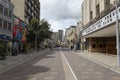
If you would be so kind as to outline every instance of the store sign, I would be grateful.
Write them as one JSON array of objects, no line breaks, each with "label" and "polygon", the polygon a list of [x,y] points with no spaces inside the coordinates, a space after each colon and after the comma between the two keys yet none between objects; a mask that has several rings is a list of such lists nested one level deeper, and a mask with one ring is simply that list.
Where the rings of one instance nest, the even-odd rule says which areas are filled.
[{"label": "store sign", "polygon": [[[108,14],[104,17],[99,20],[87,28],[88,29],[83,30],[82,35],[83,36],[87,35],[91,33],[101,29],[115,22],[116,20],[116,13],[114,9],[113,11]],[[120,6],[118,9],[118,14],[120,20]]]}]

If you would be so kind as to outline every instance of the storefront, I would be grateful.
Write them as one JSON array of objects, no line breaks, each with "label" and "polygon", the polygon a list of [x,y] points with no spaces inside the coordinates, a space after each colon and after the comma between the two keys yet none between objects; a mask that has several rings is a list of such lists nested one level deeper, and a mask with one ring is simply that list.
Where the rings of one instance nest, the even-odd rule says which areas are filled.
[{"label": "storefront", "polygon": [[[90,52],[100,52],[110,54],[117,54],[116,51],[116,23],[115,25],[116,19],[115,10],[111,11],[108,15],[107,13],[106,16],[104,16],[94,23],[89,26],[83,30],[82,35],[82,39],[85,39],[82,41],[84,50],[86,50]],[[119,12],[118,10],[119,19],[120,21],[120,7],[118,8]],[[120,26],[120,23],[119,24]]]}]

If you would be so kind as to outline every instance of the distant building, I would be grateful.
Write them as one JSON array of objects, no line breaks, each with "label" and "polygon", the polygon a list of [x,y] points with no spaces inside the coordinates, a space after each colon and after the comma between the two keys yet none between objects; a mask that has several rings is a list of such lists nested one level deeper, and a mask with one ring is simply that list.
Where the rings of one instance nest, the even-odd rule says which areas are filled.
[{"label": "distant building", "polygon": [[14,14],[18,17],[24,21],[28,24],[32,18],[35,18],[39,20],[40,18],[40,4],[39,0],[10,0],[15,6]]},{"label": "distant building", "polygon": [[14,5],[8,0],[0,0],[0,38],[4,39],[8,39],[7,40],[11,37],[12,37],[12,33],[13,19],[13,15]]},{"label": "distant building", "polygon": [[63,30],[58,30],[59,39],[60,43],[60,45],[63,40]]},{"label": "distant building", "polygon": [[76,30],[76,26],[70,26],[70,27],[66,29],[65,34],[65,42],[66,46],[69,46],[70,47],[74,45],[74,40],[75,42],[76,36],[75,35],[77,31]]},{"label": "distant building", "polygon": [[54,46],[60,45],[59,44],[59,39],[58,32],[53,32],[52,38],[53,40]]}]

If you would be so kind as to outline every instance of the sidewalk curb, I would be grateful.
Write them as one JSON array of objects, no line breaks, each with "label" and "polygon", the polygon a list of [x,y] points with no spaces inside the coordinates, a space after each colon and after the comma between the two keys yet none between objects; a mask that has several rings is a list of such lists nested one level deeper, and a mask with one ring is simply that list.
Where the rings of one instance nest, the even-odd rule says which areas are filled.
[{"label": "sidewalk curb", "polygon": [[[111,70],[115,72],[120,74],[120,70],[118,69],[117,68],[117,67],[110,66],[103,63],[95,59],[89,57],[83,56],[79,54],[75,53],[77,52],[71,52],[74,54],[82,57],[86,59],[99,65]],[[119,66],[119,68],[120,68],[120,67]]]},{"label": "sidewalk curb", "polygon": [[[43,53],[49,50],[43,50],[45,51],[40,51],[42,52],[38,53],[38,55],[36,55],[33,57],[27,60],[23,61],[20,62],[22,63],[14,65],[8,68],[3,71],[0,71],[0,75],[1,74],[10,70],[26,62],[33,59],[34,58]],[[31,53],[29,54],[35,54],[33,53],[35,52]]]}]

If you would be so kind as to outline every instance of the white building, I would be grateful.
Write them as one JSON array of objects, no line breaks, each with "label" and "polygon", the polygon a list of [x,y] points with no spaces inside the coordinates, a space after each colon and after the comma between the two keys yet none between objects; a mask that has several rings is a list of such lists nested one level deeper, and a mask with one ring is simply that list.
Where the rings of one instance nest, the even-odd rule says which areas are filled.
[{"label": "white building", "polygon": [[[84,48],[83,46],[84,50],[86,50],[92,52],[102,52],[107,53],[116,54],[116,24],[115,26],[116,19],[116,15],[114,3],[115,0],[84,0],[83,4],[82,5],[82,17],[83,27],[82,36],[81,34],[82,40],[80,41],[82,41]],[[118,7],[118,11],[119,21],[120,19],[120,7]]]}]

